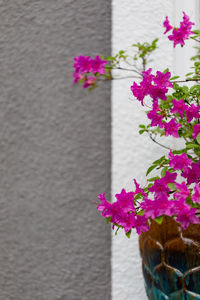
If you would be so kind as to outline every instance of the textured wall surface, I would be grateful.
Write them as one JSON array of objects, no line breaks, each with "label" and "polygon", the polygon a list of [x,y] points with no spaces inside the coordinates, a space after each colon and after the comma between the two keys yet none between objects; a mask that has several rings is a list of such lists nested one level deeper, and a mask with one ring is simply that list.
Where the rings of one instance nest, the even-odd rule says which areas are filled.
[{"label": "textured wall surface", "polygon": [[71,64],[73,56],[80,54],[89,55],[95,53],[110,54],[110,0],[77,0],[16,0],[0,0],[0,85],[1,89],[0,102],[0,300],[110,300],[110,229],[96,211],[94,205],[97,193],[104,192],[110,193],[110,88],[109,83],[88,96],[88,92],[73,86],[71,77],[72,69]]},{"label": "textured wall surface", "polygon": [[[130,45],[136,42],[152,41],[156,37],[160,38],[159,43],[159,48],[153,56],[154,60],[150,65],[155,70],[165,70],[168,66],[174,75],[180,72],[189,72],[187,60],[191,52],[191,45],[184,48],[179,48],[174,51],[173,46],[163,34],[162,22],[167,14],[174,25],[182,16],[182,10],[185,10],[194,19],[195,14],[194,9],[196,1],[168,0],[164,1],[160,0],[130,0],[124,1],[112,0],[112,50],[113,54],[122,49],[130,49]],[[152,162],[167,152],[149,140],[146,135],[138,136],[138,125],[147,123],[144,111],[139,103],[134,98],[130,91],[133,80],[127,80],[121,81],[117,80],[112,83],[112,195],[119,193],[122,187],[132,190],[133,186],[132,178],[136,178],[141,184],[145,185],[145,172]],[[121,230],[116,237],[113,233],[112,244],[112,300],[131,300],[146,299],[141,271],[141,262],[138,250],[138,239],[137,235],[133,233],[130,240],[126,238],[123,232]],[[170,141],[175,145],[174,140]]]}]

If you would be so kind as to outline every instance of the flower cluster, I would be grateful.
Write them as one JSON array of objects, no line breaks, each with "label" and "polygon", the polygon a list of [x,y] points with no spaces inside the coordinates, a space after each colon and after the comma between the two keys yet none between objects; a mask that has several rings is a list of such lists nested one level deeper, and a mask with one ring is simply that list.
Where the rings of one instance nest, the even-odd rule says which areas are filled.
[{"label": "flower cluster", "polygon": [[[134,227],[138,234],[149,230],[149,220],[154,220],[161,223],[164,215],[173,218],[180,223],[183,229],[186,229],[191,223],[196,224],[200,222],[197,216],[197,210],[200,209],[200,134],[200,123],[199,86],[197,85],[189,89],[188,87],[179,85],[171,79],[171,73],[167,70],[163,72],[159,71],[154,75],[151,68],[141,73],[142,79],[139,83],[133,82],[131,90],[135,98],[140,102],[142,106],[146,106],[145,99],[146,95],[150,98],[152,103],[151,108],[147,113],[147,117],[150,121],[149,126],[140,125],[140,134],[145,132],[149,133],[150,137],[159,135],[172,136],[176,138],[184,138],[186,147],[178,151],[170,149],[167,157],[163,156],[152,164],[148,170],[147,175],[155,168],[161,171],[160,175],[152,178],[147,178],[147,183],[143,188],[134,180],[136,188],[134,192],[127,192],[123,189],[120,194],[116,195],[117,202],[110,203],[106,200],[104,195],[98,195],[101,202],[97,208],[106,219],[113,224],[113,228],[123,228],[128,236]],[[168,39],[174,41],[174,47],[178,44],[184,45],[184,41],[192,34],[191,28],[194,23],[190,22],[187,15],[183,12],[183,20],[180,24],[180,28],[172,28],[167,17],[164,22],[165,32],[166,33],[172,30],[172,34]],[[200,78],[198,72],[194,78]]]},{"label": "flower cluster", "polygon": [[[189,104],[185,103],[184,99],[177,99],[173,98],[171,99],[169,109],[164,109],[162,105],[159,107],[159,99],[166,102],[167,98],[168,88],[174,87],[170,81],[171,73],[169,72],[163,73],[157,70],[156,76],[151,74],[152,69],[148,69],[147,71],[143,72],[142,71],[143,79],[138,85],[135,81],[131,87],[132,94],[144,105],[144,100],[145,96],[149,95],[152,99],[152,109],[147,113],[147,117],[151,120],[151,126],[157,126],[163,129],[166,136],[172,136],[179,139],[179,134],[180,130],[183,126],[179,123],[180,119],[186,123],[189,123],[194,120],[198,120],[200,117],[199,111],[200,109],[200,105],[192,103]],[[195,139],[200,132],[200,124],[194,124],[192,137]]]},{"label": "flower cluster", "polygon": [[105,66],[108,62],[106,60],[100,59],[102,58],[98,55],[93,59],[89,56],[84,56],[80,55],[74,58],[74,67],[75,71],[73,74],[74,79],[74,83],[78,83],[79,82],[83,83],[83,88],[87,88],[91,86],[95,85],[97,78],[96,74],[105,74]]},{"label": "flower cluster", "polygon": [[[148,216],[152,219],[165,215],[171,217],[175,217],[176,221],[181,223],[183,229],[186,229],[190,223],[198,224],[199,220],[195,214],[198,206],[195,206],[194,203],[200,203],[200,195],[199,193],[200,189],[199,180],[200,176],[199,167],[200,163],[200,159],[195,163],[190,159],[186,153],[184,153],[177,155],[173,154],[171,149],[168,156],[169,160],[167,164],[170,170],[165,172],[164,176],[154,181],[153,185],[147,188],[147,193],[149,198],[150,193],[153,194],[153,200],[149,200],[146,196],[139,206],[144,210],[144,216]],[[188,182],[180,181],[187,177]],[[176,181],[178,177],[179,174],[179,179],[180,183]],[[195,183],[194,189],[190,184],[194,184]],[[194,173],[197,176],[193,176]],[[193,172],[190,171],[193,169]]]},{"label": "flower cluster", "polygon": [[177,28],[171,26],[167,16],[166,17],[165,21],[163,23],[164,28],[165,26],[165,30],[164,34],[172,30],[172,34],[168,36],[168,38],[169,40],[174,42],[174,47],[178,44],[182,45],[181,46],[185,45],[185,40],[188,39],[189,36],[193,34],[193,33],[191,30],[194,23],[190,21],[189,17],[183,11],[183,19],[181,23],[180,21],[180,26],[181,27]]},{"label": "flower cluster", "polygon": [[[151,121],[151,126],[159,126],[160,128],[164,128],[165,133],[166,137],[170,135],[176,138],[179,138],[179,133],[178,135],[179,130],[182,126],[179,122],[178,124],[179,119],[181,119],[188,123],[195,119],[198,121],[198,118],[200,118],[199,109],[200,111],[200,106],[198,105],[193,104],[189,105],[185,104],[184,99],[178,99],[180,100],[173,99],[171,100],[172,106],[173,107],[169,110],[167,115],[166,116],[166,111],[161,110],[158,105],[155,109],[155,107],[150,111],[148,112],[147,116]],[[200,128],[199,124],[195,124],[193,127],[193,132],[192,137],[195,139],[200,132]],[[170,121],[167,122],[167,121],[170,117]],[[165,119],[164,121],[164,116],[162,115],[165,115]]]},{"label": "flower cluster", "polygon": [[[134,227],[138,234],[149,230],[149,225],[152,219],[161,224],[164,215],[174,219],[181,224],[183,229],[187,229],[191,223],[196,224],[200,222],[197,213],[200,208],[200,91],[199,80],[200,82],[200,53],[193,58],[194,62],[193,72],[186,75],[185,83],[191,81],[196,84],[189,87],[185,85],[179,85],[184,81],[176,81],[177,77],[171,77],[169,70],[152,72],[151,68],[146,68],[149,56],[156,48],[157,38],[151,44],[147,43],[137,43],[132,46],[137,48],[137,52],[134,57],[134,63],[129,61],[128,55],[122,50],[114,56],[107,57],[105,61],[99,55],[94,58],[82,56],[75,57],[74,71],[74,82],[82,83],[84,88],[95,86],[97,81],[101,78],[108,80],[113,80],[115,74],[112,70],[122,70],[132,72],[134,78],[139,78],[140,82],[134,81],[130,89],[134,97],[140,102],[142,106],[147,106],[145,101],[148,96],[148,105],[147,117],[150,122],[148,125],[139,125],[140,129],[139,134],[147,133],[152,141],[169,150],[168,154],[153,162],[147,171],[146,183],[143,187],[134,179],[135,188],[128,193],[124,188],[120,193],[115,195],[117,201],[113,202],[106,201],[105,194],[100,194],[97,209],[108,222],[112,223],[112,228],[123,228],[128,237]],[[182,47],[190,35],[196,34],[193,38],[200,42],[200,31],[196,30],[192,33],[191,29],[194,24],[183,11],[183,19],[180,23],[180,28],[172,27],[167,16],[163,24],[165,28],[165,34],[172,31],[171,35],[168,36],[169,40],[174,42],[174,47],[179,43]],[[162,144],[155,139],[161,136],[171,136],[175,138],[180,138],[184,141],[184,145],[182,149],[176,150]],[[130,69],[130,66],[134,66],[138,61],[141,62],[142,70],[138,68]],[[156,176],[149,178],[149,175],[154,169],[157,170]],[[149,100],[153,103],[149,106]]]},{"label": "flower cluster", "polygon": [[169,80],[171,76],[170,72],[163,73],[159,71],[157,71],[156,76],[152,74],[151,75],[152,70],[151,68],[146,71],[142,72],[143,79],[140,83],[139,86],[135,81],[131,87],[131,90],[134,96],[140,101],[143,106],[144,104],[143,99],[144,101],[145,96],[149,95],[153,100],[153,105],[155,108],[157,107],[158,99],[166,100],[167,99],[166,95],[169,87],[173,87],[171,82]]},{"label": "flower cluster", "polygon": [[[186,229],[191,223],[195,224],[199,223],[199,218],[196,216],[197,208],[200,203],[200,186],[199,182],[200,174],[200,159],[195,164],[185,153],[178,155],[174,155],[171,150],[168,155],[169,159],[168,163],[169,171],[166,171],[162,177],[157,177],[153,183],[142,189],[139,184],[134,180],[136,187],[135,192],[126,192],[123,188],[120,194],[115,195],[117,201],[112,203],[107,201],[104,194],[98,196],[101,203],[97,208],[106,219],[107,217],[114,227],[123,227],[126,233],[130,232],[132,228],[136,228],[138,234],[149,230],[148,223],[148,219],[157,219],[164,216],[174,217],[176,221],[180,223],[183,229]],[[181,183],[177,182],[178,174],[182,179]],[[183,179],[187,176],[187,184]],[[194,188],[192,188],[191,184],[195,184]]]},{"label": "flower cluster", "polygon": [[[113,230],[115,226],[122,227],[123,227],[126,233],[130,232],[133,227],[136,228],[137,233],[139,234],[143,231],[144,232],[149,230],[149,228],[147,224],[147,216],[135,215],[136,209],[134,202],[134,197],[139,194],[144,192],[140,189],[137,190],[137,186],[135,192],[126,192],[125,189],[122,189],[121,193],[115,195],[117,201],[113,203],[108,202],[105,197],[105,194],[100,194],[98,197],[101,202],[97,207],[98,210],[101,211],[102,216],[109,219],[109,220],[113,225]],[[137,182],[135,181],[136,185],[138,186]]]}]

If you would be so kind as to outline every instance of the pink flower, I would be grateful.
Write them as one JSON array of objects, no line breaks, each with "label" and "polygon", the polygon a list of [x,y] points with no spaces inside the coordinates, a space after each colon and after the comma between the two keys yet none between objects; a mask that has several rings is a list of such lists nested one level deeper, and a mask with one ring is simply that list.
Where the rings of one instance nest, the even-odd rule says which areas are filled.
[{"label": "pink flower", "polygon": [[109,217],[112,216],[111,207],[112,209],[112,204],[106,200],[105,195],[105,193],[101,194],[99,194],[98,197],[101,202],[97,207],[98,212],[99,211],[102,211],[102,215],[105,217]]},{"label": "pink flower", "polygon": [[172,212],[173,210],[173,215],[175,215],[179,214],[180,211],[185,209],[189,209],[191,208],[190,205],[185,202],[186,201],[182,199],[178,200],[178,199],[176,200],[172,200],[171,202],[173,203],[173,207]]},{"label": "pink flower", "polygon": [[192,201],[196,203],[199,203],[200,205],[200,187],[199,183],[196,183],[195,188],[194,186],[194,191],[195,191],[193,195],[192,196]]},{"label": "pink flower", "polygon": [[187,179],[187,185],[189,185],[194,182],[197,183],[199,182],[200,174],[200,159],[199,162],[196,163],[192,163],[190,168],[187,169],[182,172],[181,176]]},{"label": "pink flower", "polygon": [[200,106],[196,106],[193,104],[192,103],[190,107],[188,107],[188,108],[185,112],[187,118],[187,122],[189,123],[191,122],[193,118],[200,118],[199,109],[200,111]]},{"label": "pink flower", "polygon": [[178,100],[172,99],[173,107],[171,110],[171,113],[179,113],[182,118],[184,117],[184,112],[186,112],[186,111],[189,107],[185,104],[183,99]]},{"label": "pink flower", "polygon": [[159,71],[158,72],[157,70],[156,75],[154,79],[154,83],[158,86],[162,88],[166,87],[164,88],[170,87],[172,88],[173,86],[171,82],[169,80],[171,76],[171,73],[169,72],[163,73]]},{"label": "pink flower", "polygon": [[173,201],[168,200],[161,197],[159,200],[155,200],[145,199],[142,203],[141,201],[140,207],[145,211],[144,215],[145,217],[154,219],[158,217],[163,215],[172,216],[173,214]]},{"label": "pink flower", "polygon": [[196,208],[191,208],[193,209],[187,208],[183,208],[185,209],[180,210],[176,219],[176,221],[181,223],[181,225],[184,230],[188,228],[188,227],[192,222],[193,224],[197,224],[199,223],[199,219],[197,218],[195,214],[196,210]]},{"label": "pink flower", "polygon": [[155,200],[152,200],[147,198],[143,200],[140,204],[141,209],[145,211],[144,215],[148,218],[152,218],[153,219],[157,217],[156,207],[157,207],[155,203]]},{"label": "pink flower", "polygon": [[112,223],[114,223],[118,224],[122,218],[122,215],[123,213],[118,203],[116,202],[112,203],[108,202],[105,198],[105,194],[100,194],[98,197],[101,202],[97,207],[97,210],[103,212],[100,214],[106,218],[111,217],[112,217],[111,220]]},{"label": "pink flower", "polygon": [[143,189],[141,188],[140,187],[140,186],[137,182],[135,178],[134,181],[133,179],[136,188],[134,192],[134,195],[140,194],[144,196],[145,198],[147,196]]},{"label": "pink flower", "polygon": [[109,63],[107,62],[109,61],[103,60],[101,59],[99,55],[95,57],[96,58],[91,60],[91,65],[92,71],[93,73],[97,73],[104,74],[105,72],[105,64]]},{"label": "pink flower", "polygon": [[178,129],[182,126],[180,124],[175,121],[175,119],[171,119],[168,123],[164,123],[165,135],[167,136],[171,135],[177,138],[179,137],[178,133]]},{"label": "pink flower", "polygon": [[[171,216],[176,214],[177,210],[177,209],[174,208],[178,206],[178,201],[176,201],[168,200],[170,190],[168,186],[166,185],[169,183],[173,183],[177,184],[175,182],[177,175],[176,173],[172,173],[166,172],[165,176],[163,178],[155,180],[153,185],[149,189],[150,192],[154,192],[155,198],[155,200],[151,200],[146,198],[144,200],[140,205],[143,210],[145,210],[145,214],[144,215],[153,219],[162,215],[164,215]],[[178,197],[181,195],[177,195],[177,199],[183,198],[187,192],[184,188],[184,187],[181,183],[180,187],[178,184],[177,188],[181,189],[180,194],[182,191],[182,197]],[[176,205],[173,203],[176,202]]]},{"label": "pink flower", "polygon": [[[142,72],[143,78],[139,85],[134,82],[132,86],[131,85],[131,90],[133,94],[141,103],[143,106],[143,101],[145,96],[150,95],[154,102],[154,109],[158,106],[156,105],[159,98],[162,100],[166,100],[167,98],[166,94],[168,91],[167,87],[172,87],[172,85],[169,79],[171,75],[171,73],[170,72],[164,73],[157,71],[157,75],[155,76],[151,74],[152,69],[151,68],[146,71]],[[151,84],[154,80],[155,85]]]},{"label": "pink flower", "polygon": [[73,83],[75,84],[78,83],[79,80],[84,78],[84,77],[81,73],[75,72],[73,74],[74,79]]},{"label": "pink flower", "polygon": [[110,221],[111,223],[118,224],[120,223],[123,217],[123,215],[126,213],[123,213],[123,212],[119,206],[117,202],[113,202],[110,211],[111,216],[110,214],[111,218],[112,217]]},{"label": "pink flower", "polygon": [[185,40],[192,34],[194,33],[191,30],[193,24],[194,26],[194,23],[192,22],[190,22],[189,17],[183,11],[183,20],[184,21],[180,22],[180,27],[178,28],[174,28],[171,35],[167,37],[169,38],[168,39],[174,42],[174,47],[178,44],[182,45],[182,47],[185,43]]},{"label": "pink flower", "polygon": [[190,21],[189,16],[186,15],[184,11],[183,13],[183,20],[184,21],[180,22],[180,27],[184,35],[185,39],[189,37],[192,34],[194,33],[191,31],[193,25],[195,25],[195,23],[191,22]]},{"label": "pink flower", "polygon": [[197,136],[200,132],[200,123],[193,126],[193,132],[192,136],[195,140]]},{"label": "pink flower", "polygon": [[134,227],[135,227],[138,234],[139,234],[140,236],[141,232],[145,232],[149,230],[149,226],[147,224],[147,218],[145,216],[141,216],[137,215],[135,218],[135,222]]},{"label": "pink flower", "polygon": [[134,213],[129,213],[131,214],[123,214],[122,213],[121,218],[117,224],[122,226],[127,234],[135,225],[135,217]]},{"label": "pink flower", "polygon": [[79,80],[83,79],[84,83],[83,84],[83,88],[87,88],[91,86],[94,86],[96,82],[96,77],[89,74],[87,73],[91,73],[95,74],[97,73],[104,74],[105,72],[105,63],[106,65],[107,61],[101,59],[99,55],[97,56],[93,59],[89,56],[87,56],[89,57],[80,55],[76,57],[74,57],[75,64],[74,62],[74,67],[75,71],[73,74],[74,79],[74,83],[78,83],[80,81]]},{"label": "pink flower", "polygon": [[168,89],[164,87],[155,85],[156,86],[152,86],[151,90],[149,92],[150,96],[154,99],[152,100],[156,100],[160,98],[160,99],[165,101],[167,98],[166,94],[168,91]]},{"label": "pink flower", "polygon": [[167,87],[173,87],[171,82],[169,80],[171,76],[171,73],[169,72],[163,73],[159,71],[156,71],[156,77],[155,75],[153,80],[155,84],[156,85],[152,85],[152,86],[149,93],[151,97],[155,100],[159,99],[160,98],[161,100],[165,100],[167,99],[166,94],[168,91]]},{"label": "pink flower", "polygon": [[87,88],[91,86],[94,86],[96,82],[96,77],[92,76],[87,76],[83,85],[83,88]]},{"label": "pink flower", "polygon": [[143,102],[144,99],[147,94],[147,92],[146,88],[142,87],[144,86],[139,85],[135,82],[134,81],[132,87],[131,85],[131,90],[134,96],[140,101],[141,101],[141,104],[144,105]]},{"label": "pink flower", "polygon": [[135,211],[136,210],[134,206],[134,193],[132,192],[126,192],[123,188],[120,194],[116,194],[115,196],[117,200],[117,202],[120,208],[124,213],[131,212]]},{"label": "pink flower", "polygon": [[149,68],[148,70],[142,72],[143,80],[145,80],[146,84],[147,82],[150,83],[151,83],[155,76],[152,74],[151,75],[152,69],[153,68]]},{"label": "pink flower", "polygon": [[156,111],[160,111],[159,106],[158,99],[154,99],[153,101],[152,110],[158,112]]},{"label": "pink flower", "polygon": [[192,163],[192,160],[188,158],[187,154],[184,153],[179,155],[173,155],[172,150],[170,150],[169,157],[169,166],[171,167],[175,170],[179,170],[184,169],[182,170],[187,171],[189,167]]},{"label": "pink flower", "polygon": [[167,185],[165,181],[166,180],[162,178],[160,179],[155,179],[154,184],[148,189],[150,192],[154,192],[155,194],[155,200],[167,200],[169,195],[168,194],[168,193],[170,190]]},{"label": "pink flower", "polygon": [[150,111],[147,115],[147,116],[151,121],[151,126],[159,126],[161,129],[164,125],[162,122],[162,121],[164,117],[162,115],[156,114],[158,113],[154,110]]},{"label": "pink flower", "polygon": [[144,216],[135,216],[134,213],[129,213],[131,214],[123,214],[122,213],[121,218],[117,224],[123,227],[126,233],[128,233],[132,228],[136,228],[137,233],[140,234],[142,233],[140,232],[145,232],[149,230],[149,228],[147,224],[147,218]]},{"label": "pink flower", "polygon": [[92,61],[90,56],[85,56],[79,55],[81,56],[74,57],[74,61],[75,61],[74,65],[75,71],[83,74],[84,73],[88,73],[92,71],[91,61]]},{"label": "pink flower", "polygon": [[179,44],[183,46],[184,44],[185,46],[185,44],[184,40],[186,39],[184,33],[181,28],[174,28],[172,32],[172,35],[168,36],[168,38],[169,40],[174,42],[174,48]]},{"label": "pink flower", "polygon": [[151,88],[151,83],[154,77],[155,76],[151,74],[152,69],[151,68],[146,71],[144,71],[142,72],[143,78],[139,86],[136,82],[133,82],[133,85],[131,86],[131,90],[133,94],[141,103],[143,106],[143,101],[146,95],[148,95]]},{"label": "pink flower", "polygon": [[175,188],[180,191],[177,191],[179,192],[174,193],[174,198],[177,200],[183,200],[185,201],[189,195],[190,194],[190,190],[188,189],[186,184],[185,183],[185,182],[180,183],[182,184],[176,183],[175,184]]},{"label": "pink flower", "polygon": [[177,174],[175,173],[171,173],[167,171],[166,171],[165,175],[162,179],[165,183],[166,184],[170,183],[174,183],[177,177]]},{"label": "pink flower", "polygon": [[181,223],[182,228],[185,230],[191,224],[189,223],[197,224],[199,223],[199,219],[197,218],[195,214],[196,212],[196,208],[192,208],[183,200],[174,200],[176,201],[172,201],[174,206],[173,211],[175,212],[172,214],[177,215],[176,221]]},{"label": "pink flower", "polygon": [[155,76],[151,74],[152,70],[151,68],[147,70],[142,72],[143,78],[142,82],[140,83],[142,87],[146,90],[146,94],[148,95],[150,94],[150,90],[151,90],[153,86],[152,87],[152,82]]},{"label": "pink flower", "polygon": [[168,18],[168,16],[166,16],[166,18],[164,22],[163,21],[163,25],[165,28],[166,29],[164,33],[165,34],[173,28],[170,24]]}]

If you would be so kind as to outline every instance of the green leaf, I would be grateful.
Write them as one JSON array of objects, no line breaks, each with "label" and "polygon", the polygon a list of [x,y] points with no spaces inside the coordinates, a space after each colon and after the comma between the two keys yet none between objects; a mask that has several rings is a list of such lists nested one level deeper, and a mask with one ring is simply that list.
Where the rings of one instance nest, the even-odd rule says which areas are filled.
[{"label": "green leaf", "polygon": [[192,94],[197,93],[199,94],[200,92],[200,85],[195,84],[195,85],[190,88],[190,93],[194,93]]},{"label": "green leaf", "polygon": [[153,182],[157,179],[160,179],[160,177],[158,176],[154,177],[148,179],[149,182]]},{"label": "green leaf", "polygon": [[198,75],[196,75],[191,78],[193,79],[200,79],[200,76]]},{"label": "green leaf", "polygon": [[174,190],[175,188],[175,187],[174,183],[169,183],[167,184],[170,189],[170,190]]},{"label": "green leaf", "polygon": [[158,44],[156,44],[159,39],[157,38],[153,40],[152,44],[152,48],[153,50],[156,49],[157,45]]},{"label": "green leaf", "polygon": [[131,235],[131,233],[132,229],[131,231],[130,229],[130,231],[126,233],[126,235],[129,239]]},{"label": "green leaf", "polygon": [[107,217],[106,220],[107,224],[109,224],[112,218],[112,215],[111,217]]},{"label": "green leaf", "polygon": [[198,144],[190,143],[186,143],[186,148],[188,149],[199,148],[200,146]]},{"label": "green leaf", "polygon": [[141,124],[140,126],[139,124],[139,128],[145,128],[145,125]]},{"label": "green leaf", "polygon": [[166,173],[167,169],[168,171],[168,166],[164,167],[161,171],[161,177],[164,177]]},{"label": "green leaf", "polygon": [[137,215],[142,216],[144,215],[144,210],[140,210],[142,211],[137,212]]},{"label": "green leaf", "polygon": [[147,187],[147,191],[152,185],[153,187],[153,183],[149,183]]},{"label": "green leaf", "polygon": [[172,80],[172,81],[176,79],[180,78],[180,76],[174,76],[169,79]]},{"label": "green leaf", "polygon": [[165,160],[165,156],[162,156],[161,158],[153,162],[153,164],[159,165],[160,164]]},{"label": "green leaf", "polygon": [[193,33],[197,35],[200,35],[200,30],[193,30]]},{"label": "green leaf", "polygon": [[107,61],[114,61],[115,59],[115,57],[111,56],[109,56],[105,58]]},{"label": "green leaf", "polygon": [[148,176],[148,175],[151,171],[157,167],[157,165],[153,165],[149,167],[146,173],[146,176]]},{"label": "green leaf", "polygon": [[163,216],[161,216],[154,219],[154,222],[155,220],[158,224],[162,224],[163,220]]},{"label": "green leaf", "polygon": [[187,77],[193,74],[193,72],[191,72],[189,73],[186,74]]},{"label": "green leaf", "polygon": [[120,228],[120,227],[118,227],[115,232],[115,234],[116,236],[118,232]]},{"label": "green leaf", "polygon": [[173,154],[180,154],[188,152],[187,151],[187,149],[182,149],[180,150],[173,150]]},{"label": "green leaf", "polygon": [[200,143],[200,133],[199,133],[196,138],[196,139],[199,145]]},{"label": "green leaf", "polygon": [[144,133],[146,131],[143,129],[138,131],[140,132],[139,133],[140,135]]},{"label": "green leaf", "polygon": [[169,72],[169,68],[167,68],[162,72],[165,73]]}]

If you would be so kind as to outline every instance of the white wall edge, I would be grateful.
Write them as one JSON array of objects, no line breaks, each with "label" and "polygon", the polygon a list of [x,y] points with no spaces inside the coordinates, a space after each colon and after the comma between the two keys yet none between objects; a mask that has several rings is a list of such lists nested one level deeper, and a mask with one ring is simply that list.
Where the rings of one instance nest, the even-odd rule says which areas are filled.
[{"label": "white wall edge", "polygon": [[[117,0],[112,0],[112,49],[113,55],[117,51],[126,48],[134,42],[141,41],[150,41],[155,37],[160,36],[159,50],[157,50],[154,56],[155,60],[152,66],[154,70],[163,70],[168,66],[173,74],[185,74],[190,66],[189,58],[192,52],[191,42],[183,48],[178,47],[174,50],[173,46],[163,34],[162,22],[167,14],[172,22],[182,19],[182,11],[184,11],[197,21],[199,13],[199,1],[195,0],[132,0],[121,1]],[[113,81],[111,99],[112,106],[111,110],[112,118],[112,177],[111,192],[113,201],[116,193],[120,192],[121,188],[125,188],[129,190],[133,189],[132,179],[136,178],[139,182],[144,183],[144,179],[145,171],[152,161],[162,155],[162,151],[145,137],[137,135],[138,125],[146,122],[144,111],[131,94],[129,88],[133,81],[129,80],[125,81]],[[147,299],[145,294],[138,248],[138,237],[134,233],[129,241],[122,231],[116,236],[112,233],[112,255],[111,259],[112,277],[112,300],[143,300]]]}]

